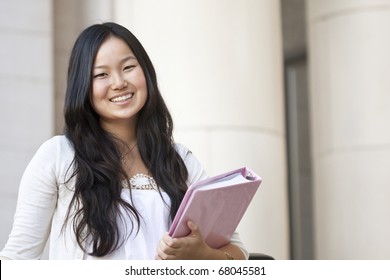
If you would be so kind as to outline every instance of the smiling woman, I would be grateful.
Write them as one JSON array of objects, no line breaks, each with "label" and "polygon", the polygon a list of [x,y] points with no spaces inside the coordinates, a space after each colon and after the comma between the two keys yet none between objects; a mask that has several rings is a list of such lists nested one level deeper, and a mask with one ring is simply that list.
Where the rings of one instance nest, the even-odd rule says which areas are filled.
[{"label": "smiling woman", "polygon": [[173,126],[172,118],[158,89],[156,75],[152,64],[145,50],[133,34],[124,27],[114,23],[91,25],[81,33],[74,45],[69,62],[65,110],[65,133],[47,140],[39,149],[26,169],[20,184],[19,197],[13,228],[6,246],[0,253],[0,258],[21,259],[39,259],[50,235],[50,259],[242,259],[249,256],[236,232],[229,243],[217,249],[208,247],[195,224],[189,221],[190,235],[180,238],[172,238],[166,233],[189,185],[207,176],[204,169],[188,149],[174,141],[172,136]]},{"label": "smiling woman", "polygon": [[110,126],[119,123],[123,123],[125,131],[130,129],[135,131],[135,127],[130,127],[136,125],[136,119],[138,112],[144,107],[147,97],[147,89],[145,77],[142,69],[129,46],[122,40],[114,36],[109,36],[103,43],[98,51],[96,56],[93,70],[92,93],[92,100],[93,108],[100,117],[101,124],[106,130],[110,131]]}]

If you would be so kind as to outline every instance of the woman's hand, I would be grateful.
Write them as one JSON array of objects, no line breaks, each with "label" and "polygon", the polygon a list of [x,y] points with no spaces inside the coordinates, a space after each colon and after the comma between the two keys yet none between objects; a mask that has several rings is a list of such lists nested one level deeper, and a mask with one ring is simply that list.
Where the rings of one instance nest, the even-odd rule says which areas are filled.
[{"label": "woman's hand", "polygon": [[160,241],[157,250],[157,254],[156,259],[169,260],[175,260],[206,259],[210,259],[214,258],[217,250],[210,248],[204,241],[197,225],[190,221],[186,222],[191,231],[189,235],[185,237],[179,238],[172,238],[166,233]]}]

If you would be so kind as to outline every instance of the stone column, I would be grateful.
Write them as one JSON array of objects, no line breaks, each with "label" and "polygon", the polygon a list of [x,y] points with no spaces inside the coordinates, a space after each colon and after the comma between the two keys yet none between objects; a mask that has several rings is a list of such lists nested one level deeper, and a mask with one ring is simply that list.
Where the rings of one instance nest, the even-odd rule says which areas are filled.
[{"label": "stone column", "polygon": [[279,259],[289,258],[289,241],[287,198],[284,109],[282,60],[280,2],[273,0],[260,1],[192,0],[152,1],[135,0],[131,1],[117,1],[115,18],[133,31],[143,44],[155,65],[159,79],[160,88],[173,115],[176,126],[175,135],[176,141],[187,145],[204,165],[210,176],[243,166],[249,166],[265,179],[238,229],[243,240],[250,251],[267,253]]},{"label": "stone column", "polygon": [[389,124],[390,84],[390,1],[380,0],[373,1],[369,0],[350,1],[344,0],[320,1],[308,0],[307,5],[308,17],[311,79],[311,112],[314,173],[315,238],[317,259],[390,259],[390,204],[388,200],[390,193],[389,183],[390,179],[390,128]]},{"label": "stone column", "polygon": [[0,216],[1,225],[0,234],[0,247],[3,248],[11,229],[16,202],[20,179],[25,168],[39,146],[52,135],[53,131],[53,57],[52,40],[53,36],[52,23],[52,1],[47,0],[37,1],[19,0],[17,1],[1,1],[0,16],[0,93],[1,99],[0,122],[1,131],[0,144],[0,203],[1,207]]}]

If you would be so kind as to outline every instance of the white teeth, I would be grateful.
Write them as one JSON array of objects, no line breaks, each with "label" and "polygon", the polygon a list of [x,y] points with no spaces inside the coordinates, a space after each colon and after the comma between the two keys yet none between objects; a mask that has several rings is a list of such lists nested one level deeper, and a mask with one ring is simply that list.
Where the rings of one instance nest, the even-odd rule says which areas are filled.
[{"label": "white teeth", "polygon": [[127,100],[133,97],[134,93],[129,93],[131,94],[122,95],[124,96],[115,97],[109,100],[112,102],[119,102]]}]

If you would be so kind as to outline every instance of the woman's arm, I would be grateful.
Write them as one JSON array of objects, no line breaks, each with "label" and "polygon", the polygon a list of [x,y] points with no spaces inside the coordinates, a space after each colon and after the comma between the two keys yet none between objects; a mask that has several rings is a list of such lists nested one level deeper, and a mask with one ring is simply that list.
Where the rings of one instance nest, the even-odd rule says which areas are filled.
[{"label": "woman's arm", "polygon": [[39,259],[43,253],[50,231],[50,227],[53,214],[57,200],[57,191],[55,171],[55,145],[49,140],[40,147],[28,165],[23,175],[20,185],[15,216],[13,226],[7,242],[4,248],[0,253],[0,258],[17,259]]}]

